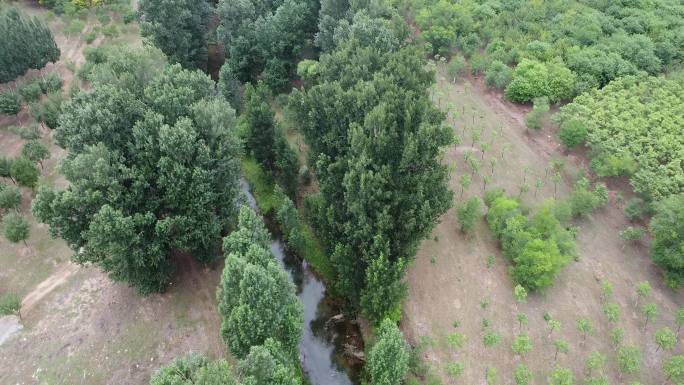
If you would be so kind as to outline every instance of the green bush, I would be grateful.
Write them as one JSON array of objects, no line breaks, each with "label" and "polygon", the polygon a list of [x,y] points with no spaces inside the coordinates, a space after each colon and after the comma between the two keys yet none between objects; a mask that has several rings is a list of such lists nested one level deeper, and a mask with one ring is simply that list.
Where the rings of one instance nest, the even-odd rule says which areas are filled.
[{"label": "green bush", "polygon": [[578,217],[588,215],[598,208],[604,206],[608,203],[608,192],[606,186],[602,184],[597,184],[592,192],[590,189],[589,182],[584,178],[580,178],[576,183],[573,191],[568,200],[573,216]]},{"label": "green bush", "polygon": [[458,205],[457,210],[457,215],[460,226],[462,232],[467,234],[473,231],[477,219],[482,216],[481,200],[477,197],[472,197],[462,204]]},{"label": "green bush", "polygon": [[16,115],[21,109],[21,102],[19,97],[16,92],[10,90],[0,93],[0,113],[11,115]]},{"label": "green bush", "polygon": [[684,253],[682,253],[682,248],[684,244],[684,194],[677,194],[666,199],[656,206],[656,212],[650,224],[650,229],[654,236],[654,239],[651,246],[652,250],[651,254],[654,263],[665,270],[665,275],[668,285],[675,287],[681,286],[684,281]]},{"label": "green bush", "polygon": [[494,60],[487,69],[485,73],[485,82],[488,86],[493,87],[500,89],[504,89],[510,82],[512,78],[513,70],[505,64],[498,60]]},{"label": "green bush", "polygon": [[461,76],[466,67],[466,63],[465,58],[461,55],[456,55],[452,57],[447,66],[447,73],[454,83],[457,78]]},{"label": "green bush", "polygon": [[612,155],[595,157],[591,161],[591,166],[598,176],[603,177],[615,177],[623,175],[632,175],[637,169],[637,164],[629,154],[621,154],[619,155]]},{"label": "green bush", "polygon": [[33,102],[39,100],[42,94],[42,90],[39,81],[33,81],[27,82],[22,84],[17,87],[17,90],[22,100],[26,103]]},{"label": "green bush", "polygon": [[588,133],[587,129],[585,125],[581,120],[577,119],[572,119],[562,123],[560,126],[560,130],[559,135],[561,140],[566,147],[573,148],[582,145],[586,142]]},{"label": "green bush", "polygon": [[555,278],[574,252],[574,237],[563,227],[554,214],[553,205],[545,205],[530,219],[523,215],[517,201],[503,197],[499,197],[492,201],[487,214],[487,221],[491,230],[500,242],[504,255],[513,262],[513,266],[510,270],[513,278],[516,283],[531,291],[542,290],[552,285]]},{"label": "green bush", "polygon": [[6,293],[0,296],[0,315],[9,315],[16,314],[20,311],[21,302],[19,298],[16,294],[10,293]]},{"label": "green bush", "polygon": [[55,93],[61,90],[63,85],[63,80],[56,74],[50,74],[43,77],[39,80],[39,83],[42,93],[46,94]]},{"label": "green bush", "polygon": [[31,103],[31,114],[37,122],[44,122],[47,127],[53,129],[57,128],[58,119],[61,113],[61,108],[63,99],[61,95],[56,93],[54,94],[50,94],[44,102],[40,103]]},{"label": "green bush", "polygon": [[534,99],[534,105],[532,111],[525,116],[525,120],[527,128],[538,130],[542,128],[544,123],[544,119],[550,108],[549,101],[547,97],[540,97]]},{"label": "green bush", "polygon": [[21,190],[17,186],[0,184],[0,210],[16,209],[20,206],[21,202]]},{"label": "green bush", "polygon": [[651,215],[651,210],[648,204],[643,199],[636,197],[638,198],[633,198],[627,201],[624,211],[627,218],[633,221],[635,220],[642,219],[647,215]]}]

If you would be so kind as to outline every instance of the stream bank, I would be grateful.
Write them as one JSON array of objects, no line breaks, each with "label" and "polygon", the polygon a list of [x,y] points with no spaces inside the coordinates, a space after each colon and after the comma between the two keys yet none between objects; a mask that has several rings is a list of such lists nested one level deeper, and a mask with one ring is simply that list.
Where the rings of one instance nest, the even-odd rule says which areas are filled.
[{"label": "stream bank", "polygon": [[[304,311],[303,335],[299,346],[301,366],[311,385],[359,385],[362,361],[349,352],[363,351],[363,344],[361,334],[357,324],[343,316],[338,301],[331,297],[323,282],[312,270],[307,263],[288,251],[280,236],[278,226],[268,213],[263,219],[272,235],[271,251],[296,286],[297,294],[303,305]],[[246,180],[240,179],[240,186],[248,205],[256,212],[261,212]]]}]

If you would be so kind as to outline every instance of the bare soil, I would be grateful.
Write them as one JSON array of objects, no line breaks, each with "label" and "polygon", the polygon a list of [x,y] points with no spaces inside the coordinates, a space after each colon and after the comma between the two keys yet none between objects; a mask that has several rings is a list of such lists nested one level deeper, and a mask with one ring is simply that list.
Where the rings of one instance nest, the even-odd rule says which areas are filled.
[{"label": "bare soil", "polygon": [[[684,298],[664,286],[660,273],[650,261],[647,245],[627,245],[618,239],[618,232],[629,225],[622,211],[622,204],[613,198],[609,206],[575,223],[579,228],[577,243],[578,260],[565,267],[554,286],[543,293],[529,295],[527,303],[517,304],[513,297],[513,284],[507,271],[509,264],[503,257],[484,220],[480,221],[474,235],[466,237],[460,231],[454,209],[449,210],[433,233],[433,238],[423,242],[407,276],[409,294],[404,306],[402,328],[413,345],[422,343],[428,347],[422,356],[431,367],[430,372],[445,383],[484,384],[486,367],[498,368],[499,384],[513,384],[513,371],[518,364],[525,363],[534,373],[533,384],[548,384],[547,377],[557,364],[572,369],[578,384],[585,380],[584,362],[589,353],[597,349],[608,357],[604,373],[612,384],[626,384],[637,380],[644,384],[662,384],[665,380],[661,368],[663,361],[673,354],[682,354],[681,343],[672,352],[656,351],[654,332],[665,325],[673,328],[673,312],[684,303]],[[529,108],[510,104],[502,100],[499,94],[486,90],[480,81],[468,79],[463,83],[452,84],[439,72],[434,102],[446,111],[451,107],[455,114],[449,114],[455,134],[463,138],[463,146],[449,150],[444,161],[457,167],[449,181],[458,201],[483,194],[482,177],[475,176],[471,187],[460,197],[459,177],[471,170],[462,157],[471,142],[471,127],[483,128],[482,141],[492,144],[484,153],[480,174],[492,175],[492,180],[487,187],[502,187],[511,195],[518,196],[523,179],[531,188],[521,196],[525,206],[534,207],[555,195],[548,164],[552,158],[564,159],[567,164],[563,182],[557,186],[557,197],[566,197],[571,190],[573,176],[587,164],[582,155],[565,156],[552,130],[547,128],[539,132],[530,132],[523,126],[524,114]],[[612,282],[615,294],[612,301],[620,305],[621,316],[617,326],[625,329],[625,344],[639,345],[644,358],[640,374],[618,378],[616,354],[608,339],[611,326],[602,312],[601,279]],[[635,306],[635,283],[649,280],[654,292],[647,301],[658,304],[659,315],[655,323],[643,328],[644,318]],[[519,313],[527,314],[530,324],[521,328],[532,338],[533,350],[523,358],[513,355],[511,343],[520,330],[516,317]],[[483,319],[490,320],[492,329],[501,335],[502,341],[497,346],[485,348],[483,340]],[[584,344],[576,326],[577,319],[589,318],[595,329]],[[465,333],[467,341],[461,349],[454,349],[447,344],[447,335],[453,332]],[[564,339],[570,343],[570,352],[554,361],[554,339]],[[457,379],[448,378],[446,366],[454,361],[465,364],[464,373]],[[544,316],[545,311],[562,323],[562,329],[550,337]],[[545,185],[535,193],[535,181],[539,177]],[[495,255],[495,263],[487,268],[487,258]],[[498,158],[492,174],[489,161]],[[473,153],[479,160],[482,155],[481,147]],[[490,301],[484,309],[481,301]],[[461,326],[453,327],[456,320]]]}]

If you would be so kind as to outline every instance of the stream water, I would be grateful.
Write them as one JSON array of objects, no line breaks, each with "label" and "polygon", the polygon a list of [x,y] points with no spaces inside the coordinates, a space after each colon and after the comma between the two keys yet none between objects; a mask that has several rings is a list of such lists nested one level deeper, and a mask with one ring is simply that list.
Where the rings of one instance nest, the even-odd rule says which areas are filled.
[{"label": "stream water", "polygon": [[[327,298],[325,285],[315,276],[306,263],[287,253],[281,240],[273,236],[271,249],[275,257],[284,268],[297,289],[297,294],[303,305],[304,311],[304,327],[302,339],[299,348],[301,365],[304,372],[309,378],[311,385],[353,385],[354,371],[349,363],[344,359],[345,331],[350,325],[343,322],[337,322],[330,320],[336,313]],[[258,208],[255,200],[246,181],[241,180],[241,188],[250,207],[258,212]]]}]

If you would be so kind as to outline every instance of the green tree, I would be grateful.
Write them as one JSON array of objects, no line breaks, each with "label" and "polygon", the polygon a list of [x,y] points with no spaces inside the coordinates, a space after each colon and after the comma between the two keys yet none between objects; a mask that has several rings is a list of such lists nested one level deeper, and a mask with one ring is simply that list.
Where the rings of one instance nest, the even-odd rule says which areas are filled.
[{"label": "green tree", "polygon": [[492,347],[498,345],[501,341],[501,337],[499,334],[492,330],[487,330],[483,336],[483,343],[485,347]]},{"label": "green tree", "polygon": [[21,109],[21,101],[19,97],[16,92],[9,90],[0,93],[0,113],[11,115],[17,115]]},{"label": "green tree", "polygon": [[684,307],[682,307],[677,310],[675,314],[675,323],[677,327],[676,332],[676,336],[678,337],[681,327],[684,323]]},{"label": "green tree", "polygon": [[638,307],[640,300],[641,300],[645,299],[651,295],[652,289],[650,283],[647,281],[642,281],[644,282],[639,282],[635,287],[635,291],[637,295],[636,298],[635,303],[635,307]]},{"label": "green tree", "polygon": [[556,361],[559,353],[568,354],[569,350],[569,345],[567,341],[560,339],[554,341],[555,352],[554,357],[554,361]]},{"label": "green tree", "polygon": [[624,329],[620,328],[612,328],[609,333],[611,342],[611,343],[616,349],[621,345],[624,338],[624,333],[625,335]]},{"label": "green tree", "polygon": [[234,385],[237,383],[235,380],[228,363],[224,360],[211,361],[205,357],[197,354],[191,354],[185,357],[177,359],[173,361],[152,375],[150,381],[150,385],[193,385],[197,384],[208,385]]},{"label": "green tree", "polygon": [[668,327],[664,327],[655,332],[655,342],[658,347],[656,351],[660,349],[669,350],[673,349],[677,343],[677,337],[675,333]]},{"label": "green tree", "polygon": [[[319,83],[303,91],[294,92],[290,104],[310,147],[309,158],[320,188],[320,199],[311,214],[315,219],[317,230],[330,254],[336,277],[334,281],[336,290],[350,300],[352,307],[357,308],[362,294],[366,289],[366,270],[371,260],[380,256],[371,249],[377,235],[389,242],[389,252],[385,255],[392,264],[404,258],[408,263],[414,256],[418,242],[428,236],[442,214],[451,207],[453,196],[448,187],[448,167],[441,163],[442,149],[452,143],[452,130],[442,124],[443,114],[435,109],[427,94],[427,89],[433,81],[433,74],[426,69],[424,60],[410,47],[388,52],[363,47],[356,41],[347,41],[332,53],[321,58]],[[391,74],[403,74],[401,80]]]},{"label": "green tree", "polygon": [[168,56],[171,63],[178,63],[187,68],[206,69],[207,61],[207,36],[212,8],[207,0],[140,0],[139,9],[142,15],[141,32]]},{"label": "green tree", "polygon": [[16,213],[10,213],[5,215],[2,222],[3,226],[3,230],[5,237],[9,242],[14,243],[23,242],[26,247],[27,245],[26,241],[29,237],[30,233],[30,226],[26,220]]},{"label": "green tree", "polygon": [[25,186],[30,187],[34,187],[38,180],[40,173],[33,163],[25,157],[21,156],[12,162],[10,171],[12,179],[18,183]]},{"label": "green tree", "polygon": [[614,324],[618,322],[620,317],[620,306],[614,303],[609,303],[611,304],[605,304],[603,307],[603,311],[609,322],[609,323]]},{"label": "green tree", "polygon": [[393,321],[389,320],[384,320],[378,329],[377,334],[377,340],[370,349],[366,366],[368,372],[373,384],[378,385],[392,385],[401,384],[404,380],[409,368],[410,352],[409,348],[401,332]]},{"label": "green tree", "polygon": [[549,385],[573,385],[575,380],[574,375],[571,370],[558,366],[551,372],[551,373],[548,379],[549,381]]},{"label": "green tree", "polygon": [[668,283],[674,287],[678,287],[684,280],[684,270],[682,262],[684,258],[680,252],[684,244],[684,194],[678,194],[668,198],[656,205],[656,213],[651,221],[650,226],[651,231],[654,235],[654,239],[651,246],[651,255],[654,263],[665,270],[665,277]]},{"label": "green tree", "polygon": [[238,369],[241,379],[241,384],[248,385],[300,385],[301,383],[294,367],[292,356],[284,349],[279,342],[269,338],[265,341],[263,345],[252,346],[247,356],[239,362]]},{"label": "green tree", "polygon": [[466,65],[465,58],[460,55],[454,55],[450,60],[447,66],[447,74],[455,84],[457,78],[462,74],[465,69]]},{"label": "green tree", "polygon": [[[158,51],[147,49],[119,49],[104,50],[98,59],[90,58],[92,86],[90,90],[77,93],[65,107],[55,134],[56,142],[68,152],[60,167],[70,185],[61,191],[42,187],[33,202],[34,217],[49,225],[51,235],[62,237],[75,252],[73,259],[79,263],[91,263],[100,267],[114,279],[131,284],[142,294],[163,290],[170,280],[173,270],[170,258],[172,251],[188,252],[201,262],[209,262],[217,256],[222,234],[236,214],[235,203],[238,196],[239,158],[242,150],[234,128],[234,111],[226,102],[213,97],[214,84],[209,77],[198,71],[183,70],[180,65],[165,66],[157,73]],[[140,67],[134,63],[152,64]]]},{"label": "green tree", "polygon": [[525,355],[531,351],[533,346],[532,345],[530,337],[526,334],[521,334],[516,336],[511,346],[512,351],[516,354],[521,356]]},{"label": "green tree", "polygon": [[531,370],[527,366],[523,364],[519,364],[516,368],[514,372],[514,380],[517,385],[529,385],[532,380],[533,376]]},{"label": "green tree", "polygon": [[514,297],[518,303],[526,303],[527,296],[527,292],[524,287],[518,284],[514,288]]},{"label": "green tree", "polygon": [[402,280],[403,275],[406,267],[403,260],[392,263],[386,258],[387,244],[379,238],[376,241],[377,244],[385,244],[385,246],[380,246],[384,249],[377,258],[373,259],[366,270],[366,278],[367,290],[362,294],[361,301],[361,311],[372,323],[379,324],[383,319],[388,318],[394,321],[398,321],[401,316],[401,303],[406,294],[407,290],[406,284]]},{"label": "green tree", "polygon": [[3,210],[16,209],[20,207],[21,201],[21,190],[17,186],[0,184],[0,209]]},{"label": "green tree", "polygon": [[462,363],[458,362],[448,363],[446,369],[447,373],[451,378],[455,379],[461,376],[464,370],[464,366]]},{"label": "green tree", "polygon": [[466,234],[472,233],[474,229],[476,220],[482,216],[482,207],[480,199],[477,197],[472,197],[457,207],[457,215],[460,227],[462,232]]},{"label": "green tree", "polygon": [[581,334],[582,332],[583,339],[583,343],[586,343],[586,339],[588,335],[593,333],[593,326],[589,320],[585,318],[580,318],[577,322],[577,329]]},{"label": "green tree", "polygon": [[664,362],[663,367],[663,371],[666,376],[668,381],[671,381],[678,384],[684,382],[684,356],[680,355],[675,355],[670,358]]},{"label": "green tree", "polygon": [[649,322],[650,322],[655,319],[658,315],[658,309],[656,304],[654,303],[650,303],[642,305],[641,311],[644,316],[644,330],[645,330]]},{"label": "green tree", "polygon": [[560,127],[559,136],[564,145],[569,148],[573,148],[582,145],[586,142],[588,133],[586,126],[581,120],[577,119],[571,119],[561,123]]},{"label": "green tree", "polygon": [[528,319],[527,315],[523,313],[519,313],[516,317],[517,320],[519,325],[519,329],[522,330],[523,325],[527,325],[528,323]]},{"label": "green tree", "polygon": [[284,351],[294,357],[296,353],[302,331],[303,308],[296,295],[294,286],[288,280],[287,274],[278,266],[270,251],[268,240],[268,234],[260,220],[252,210],[243,205],[240,211],[237,230],[224,240],[224,251],[226,255],[226,262],[217,292],[217,298],[222,319],[221,334],[232,354],[238,357],[245,357],[253,346],[260,345],[270,338],[281,344]]},{"label": "green tree", "polygon": [[620,378],[625,374],[634,374],[639,372],[641,366],[642,356],[641,352],[639,348],[633,345],[629,345],[627,346],[623,346],[618,349],[617,359]]},{"label": "green tree", "polygon": [[256,160],[268,169],[273,169],[275,162],[275,122],[271,108],[268,103],[269,91],[263,83],[260,83],[255,87],[249,84],[245,88],[245,110],[244,117],[246,125],[246,138],[245,143],[248,149],[253,153]]},{"label": "green tree", "polygon": [[60,56],[60,51],[48,27],[36,17],[29,17],[17,8],[3,6],[0,10],[0,36],[4,36],[0,43],[0,83],[5,83],[22,75],[29,69],[39,69],[43,67],[49,62],[56,62]]},{"label": "green tree", "polygon": [[585,361],[585,367],[586,371],[589,376],[593,375],[596,372],[602,372],[604,366],[606,361],[606,356],[598,351],[593,351],[589,355]]},{"label": "green tree", "polygon": [[494,60],[489,66],[485,72],[485,82],[488,86],[493,87],[500,89],[504,89],[510,83],[513,74],[513,70],[505,64],[498,60]]},{"label": "green tree", "polygon": [[32,140],[25,143],[21,151],[22,156],[28,159],[33,162],[38,162],[43,168],[43,161],[49,157],[49,152],[47,148],[43,144],[37,140]]},{"label": "green tree", "polygon": [[43,122],[48,128],[53,129],[57,127],[59,117],[61,113],[63,98],[59,93],[54,93],[48,95],[45,101],[37,103],[31,103],[30,107],[31,114],[36,121]]}]

